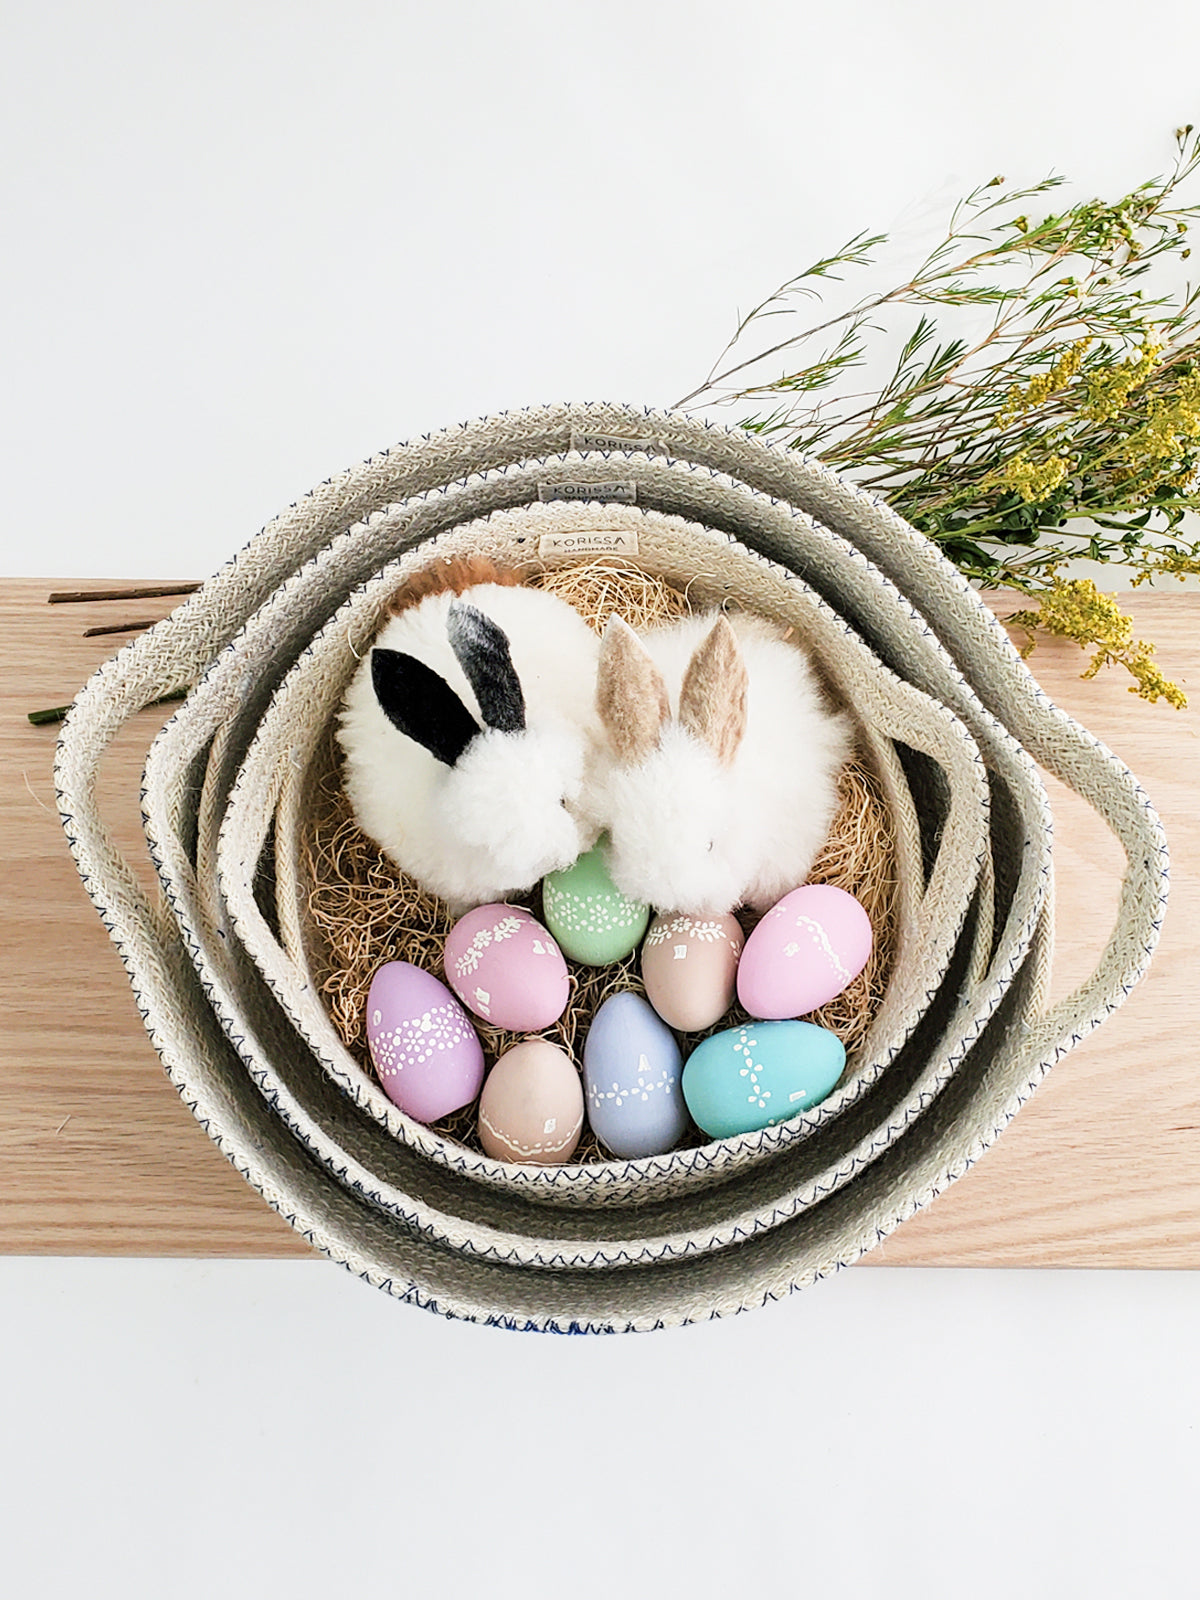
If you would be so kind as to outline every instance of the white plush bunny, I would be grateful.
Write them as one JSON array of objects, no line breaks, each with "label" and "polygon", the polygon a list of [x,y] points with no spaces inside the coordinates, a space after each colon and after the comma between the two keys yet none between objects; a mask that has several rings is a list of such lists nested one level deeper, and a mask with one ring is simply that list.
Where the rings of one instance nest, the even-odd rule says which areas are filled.
[{"label": "white plush bunny", "polygon": [[588,782],[594,818],[609,833],[609,869],[622,892],[662,910],[696,915],[728,913],[742,903],[763,912],[805,879],[830,830],[837,803],[837,779],[853,745],[850,719],[829,707],[806,654],[771,623],[755,616],[712,614],[682,620],[638,635],[616,617],[610,621],[601,646],[596,702],[608,739]]},{"label": "white plush bunny", "polygon": [[600,737],[595,704],[598,640],[575,610],[553,595],[509,580],[427,594],[389,619],[347,689],[339,726],[347,791],[360,826],[403,870],[458,911],[531,888],[548,871],[567,867],[595,842],[596,831],[579,808],[589,747]]}]

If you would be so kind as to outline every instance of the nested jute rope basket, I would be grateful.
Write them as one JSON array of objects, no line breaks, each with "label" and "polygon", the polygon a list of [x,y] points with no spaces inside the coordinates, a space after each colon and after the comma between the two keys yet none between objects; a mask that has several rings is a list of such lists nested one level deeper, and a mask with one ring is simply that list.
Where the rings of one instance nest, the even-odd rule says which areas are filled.
[{"label": "nested jute rope basket", "polygon": [[[152,1039],[182,1096],[235,1166],[314,1246],[392,1294],[440,1312],[517,1328],[608,1332],[677,1324],[762,1304],[854,1260],[964,1171],[1000,1132],[1056,1059],[1121,1002],[1148,964],[1165,908],[1166,850],[1156,815],[1127,769],[1042,694],[999,627],[958,573],[886,507],[818,466],[738,432],[676,414],[597,404],[543,407],[474,422],[389,451],[329,481],[284,513],[176,613],[107,663],[83,690],[61,736],[57,773],[61,812],[82,875],[126,964]],[[862,769],[884,803],[895,858],[896,936],[887,985],[833,1106],[801,1131],[678,1151],[645,1173],[597,1159],[548,1187],[484,1169],[485,1157],[442,1131],[403,1126],[337,1031],[317,990],[320,943],[307,912],[315,808],[330,778],[328,724],[348,659],[370,637],[385,588],[460,537],[528,547],[534,522],[550,519],[543,565],[554,567],[554,518],[570,513],[599,531],[618,517],[642,567],[685,591],[703,552],[712,584],[698,599],[791,609],[859,725]],[[1093,976],[1065,1001],[1047,1006],[1052,826],[1039,765],[1084,796],[1115,831],[1129,860],[1116,925]],[[95,803],[99,760],[118,729],[141,707],[181,686],[192,690],[148,759],[143,808],[163,895],[152,904],[107,837]],[[672,541],[654,519],[688,524],[682,569],[671,572]],[[915,946],[937,945],[921,991]]]},{"label": "nested jute rope basket", "polygon": [[[396,1151],[386,1173],[355,1159],[349,1107],[317,1105],[294,1063],[288,1082],[252,1043],[256,1015],[231,994],[225,1012],[227,1026],[281,1115],[327,1165],[413,1226],[459,1249],[529,1264],[600,1267],[692,1255],[754,1236],[845,1182],[899,1131],[888,1100],[865,1120],[847,1121],[840,1141],[817,1140],[805,1160],[760,1173],[758,1182],[715,1193],[718,1179],[741,1174],[766,1157],[810,1137],[863,1096],[913,1033],[931,989],[940,982],[964,919],[985,846],[986,787],[978,751],[955,717],[887,672],[802,585],[738,549],[724,536],[629,507],[538,506],[463,525],[437,541],[438,559],[460,547],[496,557],[506,545],[583,532],[588,524],[637,532],[643,558],[687,575],[694,592],[716,583],[727,599],[733,587],[759,608],[820,633],[819,656],[851,695],[865,703],[864,750],[875,753],[896,826],[896,891],[903,933],[886,992],[840,1089],[810,1115],[754,1136],[718,1141],[644,1160],[527,1168],[495,1162],[401,1115],[335,1036],[316,997],[321,981],[304,955],[306,906],[319,883],[296,890],[295,841],[305,835],[306,758],[322,736],[360,652],[378,624],[378,612],[411,562],[431,560],[424,547],[377,576],[331,619],[292,669],[262,721],[232,791],[218,849],[220,883],[237,934],[323,1065],[354,1101],[413,1149],[477,1180],[510,1191],[509,1199],[471,1193],[447,1213],[444,1178],[426,1168],[399,1177]],[[917,811],[887,733],[926,753],[948,777],[936,863],[924,883]],[[280,948],[255,896],[256,868],[273,826],[279,920],[295,959]],[[605,1208],[604,1215],[576,1214],[550,1226],[546,1213],[516,1202],[522,1192],[574,1207]],[[280,789],[298,798],[294,808],[274,800]],[[148,809],[156,811],[156,784],[148,783]],[[621,1205],[636,1207],[635,1218],[616,1215]],[[680,1196],[651,1212],[648,1201]]]}]

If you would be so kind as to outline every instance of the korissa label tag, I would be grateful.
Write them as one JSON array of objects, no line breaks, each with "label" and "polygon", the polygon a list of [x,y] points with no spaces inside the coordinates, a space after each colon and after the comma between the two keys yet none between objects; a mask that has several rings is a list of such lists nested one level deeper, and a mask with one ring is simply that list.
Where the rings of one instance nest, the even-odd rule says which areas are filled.
[{"label": "korissa label tag", "polygon": [[635,480],[607,480],[592,482],[572,481],[538,483],[538,497],[540,501],[571,500],[584,501],[589,500],[612,501],[624,503],[637,503],[637,486]]},{"label": "korissa label tag", "polygon": [[544,534],[539,541],[538,554],[542,557],[549,555],[587,555],[616,554],[636,556],[638,552],[638,534],[632,530],[608,531],[566,531]]},{"label": "korissa label tag", "polygon": [[598,451],[642,451],[646,453],[664,453],[664,447],[661,438],[651,435],[638,435],[598,431],[572,426],[570,438],[570,450],[579,453]]}]

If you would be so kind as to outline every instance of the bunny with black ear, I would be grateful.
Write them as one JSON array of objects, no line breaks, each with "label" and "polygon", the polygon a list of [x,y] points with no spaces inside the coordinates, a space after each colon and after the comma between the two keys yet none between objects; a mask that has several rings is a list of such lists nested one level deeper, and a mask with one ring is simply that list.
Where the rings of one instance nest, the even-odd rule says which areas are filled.
[{"label": "bunny with black ear", "polygon": [[620,891],[661,911],[700,915],[725,914],[744,904],[762,912],[804,881],[830,830],[837,804],[838,776],[850,753],[853,733],[847,716],[829,706],[806,654],[768,620],[744,614],[694,616],[638,635],[616,617],[610,621],[601,644],[596,705],[607,736],[589,780],[589,798],[595,821],[609,833],[608,866]]},{"label": "bunny with black ear", "polygon": [[552,594],[516,584],[484,583],[461,591],[431,593],[387,621],[348,687],[339,724],[347,791],[359,826],[407,873],[458,911],[528,889],[549,871],[565,868],[596,841],[596,829],[582,810],[583,773],[600,737],[594,690],[599,641],[577,612]]}]

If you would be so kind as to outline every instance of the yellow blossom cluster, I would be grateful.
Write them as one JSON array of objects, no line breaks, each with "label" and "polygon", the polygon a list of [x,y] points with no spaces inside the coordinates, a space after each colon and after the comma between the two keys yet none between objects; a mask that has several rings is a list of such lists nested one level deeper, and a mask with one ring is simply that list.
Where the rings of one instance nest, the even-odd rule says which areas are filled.
[{"label": "yellow blossom cluster", "polygon": [[991,477],[991,483],[998,487],[1017,492],[1026,503],[1035,503],[1046,499],[1065,479],[1070,468],[1067,458],[1055,455],[1037,463],[1030,460],[1028,454],[1022,451]]},{"label": "yellow blossom cluster", "polygon": [[1150,405],[1147,423],[1129,441],[1131,451],[1149,460],[1175,459],[1184,453],[1188,442],[1200,440],[1200,371],[1183,376],[1176,385],[1174,394],[1170,400],[1156,400]]},{"label": "yellow blossom cluster", "polygon": [[1035,377],[1024,387],[1015,385],[1010,389],[1004,404],[997,417],[997,424],[1002,427],[1040,405],[1055,394],[1061,392],[1077,374],[1084,355],[1092,341],[1085,339],[1072,344],[1046,372]]},{"label": "yellow blossom cluster", "polygon": [[1190,576],[1200,576],[1200,558],[1186,550],[1177,547],[1156,551],[1131,579],[1131,587],[1135,588],[1152,581],[1155,576],[1175,576],[1181,584]]},{"label": "yellow blossom cluster", "polygon": [[[1092,678],[1108,663],[1123,664],[1135,680],[1128,691],[1154,704],[1160,697],[1177,709],[1187,708],[1187,697],[1176,684],[1166,679],[1153,660],[1154,645],[1133,637],[1132,619],[1120,611],[1115,595],[1102,595],[1090,579],[1065,580],[1054,577],[1053,588],[1039,598],[1039,610],[1014,613],[1008,621],[1074,640],[1083,647],[1098,646],[1083,677]],[[1032,637],[1024,655],[1033,649]]]},{"label": "yellow blossom cluster", "polygon": [[1086,383],[1086,402],[1082,408],[1083,414],[1099,422],[1107,421],[1123,408],[1133,390],[1143,384],[1152,372],[1162,352],[1163,346],[1152,342],[1146,337],[1138,354],[1125,361],[1092,371]]}]

